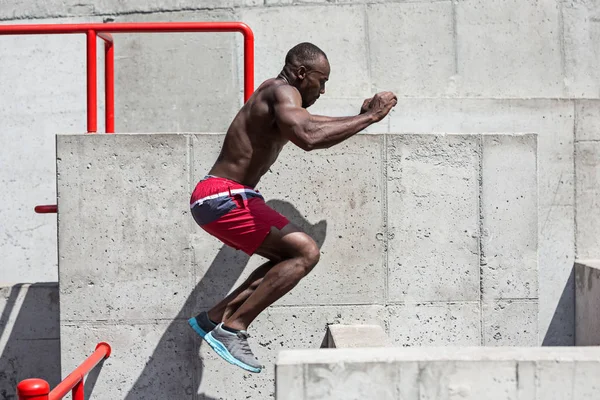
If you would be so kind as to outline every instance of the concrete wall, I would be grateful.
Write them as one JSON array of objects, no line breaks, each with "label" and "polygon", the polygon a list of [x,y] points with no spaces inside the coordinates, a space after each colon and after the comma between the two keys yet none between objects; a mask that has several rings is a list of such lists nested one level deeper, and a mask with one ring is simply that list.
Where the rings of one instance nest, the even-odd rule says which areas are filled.
[{"label": "concrete wall", "polygon": [[600,394],[600,386],[595,378],[600,371],[600,350],[596,348],[581,349],[577,348],[451,348],[393,349],[354,349],[290,350],[281,352],[278,359],[276,373],[277,400],[359,400],[371,398],[386,400],[458,399],[473,400],[596,400]]},{"label": "concrete wall", "polygon": [[250,328],[254,350],[267,367],[261,375],[249,375],[222,361],[205,348],[187,325],[185,319],[214,304],[264,260],[232,250],[199,229],[189,214],[189,196],[197,181],[208,171],[219,151],[223,135],[197,134],[127,134],[119,135],[57,135],[61,335],[71,340],[62,342],[62,371],[67,374],[98,341],[110,341],[114,351],[97,381],[96,390],[111,398],[141,398],[151,393],[155,397],[192,398],[196,392],[208,398],[266,398],[272,393],[274,357],[281,348],[318,348],[326,335],[326,324],[377,324],[384,328],[395,346],[446,345],[528,346],[537,344],[537,199],[535,135],[391,135],[360,135],[329,150],[307,153],[290,144],[259,186],[269,203],[307,231],[321,245],[322,261],[313,273],[265,313]]},{"label": "concrete wall", "polygon": [[[256,36],[256,83],[279,72],[286,49],[299,41],[312,40],[328,53],[334,67],[326,94],[314,108],[315,112],[339,115],[357,112],[363,98],[379,90],[395,90],[401,100],[390,118],[368,130],[372,132],[473,132],[498,131],[539,132],[539,236],[540,342],[547,344],[574,344],[574,282],[572,268],[577,251],[597,253],[597,214],[591,201],[598,183],[580,180],[584,165],[575,161],[575,154],[592,154],[600,129],[600,92],[598,3],[586,0],[500,1],[452,1],[276,0],[179,1],[175,3],[104,0],[98,2],[38,1],[1,3],[0,20],[2,24],[206,20],[243,20],[251,26]],[[85,40],[82,35],[53,37],[1,37],[0,87],[6,95],[0,96],[0,180],[2,184],[0,216],[0,284],[10,292],[11,285],[57,281],[56,216],[33,214],[34,205],[55,202],[54,133],[82,133],[85,129]],[[178,34],[143,36],[117,35],[117,132],[191,131],[224,131],[241,100],[241,42],[239,34]]]}]

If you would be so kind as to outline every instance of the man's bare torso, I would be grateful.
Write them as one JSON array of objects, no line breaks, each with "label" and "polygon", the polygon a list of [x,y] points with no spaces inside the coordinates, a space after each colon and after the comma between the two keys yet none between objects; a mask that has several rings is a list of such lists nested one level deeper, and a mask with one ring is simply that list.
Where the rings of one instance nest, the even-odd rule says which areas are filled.
[{"label": "man's bare torso", "polygon": [[258,88],[238,113],[232,122],[226,134],[220,155],[208,174],[230,179],[251,187],[255,187],[261,178],[276,160],[283,147],[288,141],[281,133],[276,125],[273,111],[274,95],[274,89],[281,85],[288,85],[283,79],[274,78],[266,81]]}]

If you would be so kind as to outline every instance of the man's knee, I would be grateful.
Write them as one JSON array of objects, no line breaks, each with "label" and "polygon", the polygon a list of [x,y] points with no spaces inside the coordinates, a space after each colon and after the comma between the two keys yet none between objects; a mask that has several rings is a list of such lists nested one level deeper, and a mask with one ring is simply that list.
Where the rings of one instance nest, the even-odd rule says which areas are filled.
[{"label": "man's knee", "polygon": [[307,239],[301,250],[302,266],[304,269],[304,274],[307,274],[316,266],[320,259],[320,250],[318,246],[313,239],[308,236],[307,235]]}]

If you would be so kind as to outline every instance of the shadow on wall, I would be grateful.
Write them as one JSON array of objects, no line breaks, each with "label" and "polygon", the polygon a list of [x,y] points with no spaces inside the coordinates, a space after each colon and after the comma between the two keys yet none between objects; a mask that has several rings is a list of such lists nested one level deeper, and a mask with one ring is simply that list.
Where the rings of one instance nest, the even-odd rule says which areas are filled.
[{"label": "shadow on wall", "polygon": [[[209,308],[223,298],[232,289],[248,263],[249,257],[242,252],[223,245],[205,274],[197,284],[180,311],[167,328],[142,372],[125,398],[131,400],[163,398],[179,393],[186,398],[196,398],[202,379],[202,362],[198,358],[198,350],[204,343],[187,325],[187,318]],[[292,204],[279,200],[269,200],[267,204],[284,215],[292,222],[307,233],[322,247],[326,236],[327,222],[323,220],[314,225],[307,221]],[[185,354],[188,347],[181,342],[193,342],[195,351],[191,354]],[[199,399],[214,400],[214,398],[200,393]],[[190,387],[185,382],[192,382]]]},{"label": "shadow on wall", "polygon": [[542,342],[542,346],[575,346],[575,269],[573,268],[566,283],[549,326],[546,334]]},{"label": "shadow on wall", "polygon": [[19,284],[9,287],[0,288],[0,301],[4,304],[0,318],[0,400],[16,399],[16,386],[21,380],[29,378],[39,378],[44,379],[53,387],[60,383],[61,373],[59,307],[59,292],[58,283],[38,283],[34,284]]}]

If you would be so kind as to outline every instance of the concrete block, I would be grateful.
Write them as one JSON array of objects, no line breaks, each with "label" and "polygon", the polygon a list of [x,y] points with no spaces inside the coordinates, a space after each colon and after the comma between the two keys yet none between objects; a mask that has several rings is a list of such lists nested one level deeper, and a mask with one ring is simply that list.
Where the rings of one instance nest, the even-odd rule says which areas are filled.
[{"label": "concrete block", "polygon": [[[238,67],[235,63],[235,38],[239,33],[203,33],[119,34],[115,51],[116,85],[116,122],[120,132],[145,132],[226,131],[238,108],[241,97],[240,91],[243,85],[238,79]],[[115,22],[125,21],[130,22],[170,21],[185,21],[196,20],[211,21],[234,20],[232,11],[216,10],[175,13],[135,14],[115,18]]]},{"label": "concrete block", "polygon": [[484,302],[482,309],[483,346],[538,346],[538,301],[520,301],[515,300],[511,301],[506,301]]},{"label": "concrete block", "polygon": [[327,348],[344,348],[367,347],[387,347],[391,345],[390,341],[382,327],[378,325],[346,325],[334,324],[328,325],[327,338]]},{"label": "concrete block", "polygon": [[[546,399],[595,399],[600,391],[594,377],[600,367],[598,349],[586,352],[576,348],[510,348],[432,347],[407,349],[400,348],[364,349],[293,350],[280,352],[277,363],[277,370],[290,371],[292,366],[303,366],[303,374],[294,376],[294,388],[304,387],[306,392],[297,392],[291,398],[283,391],[284,399],[355,399],[370,398],[364,392],[376,393],[383,398],[397,398],[399,392],[404,400],[449,399],[459,398],[468,400],[485,399],[501,400]],[[276,377],[278,387],[285,387],[290,378],[291,373]],[[387,380],[368,379],[369,370],[378,372],[380,376],[386,376]],[[399,371],[408,373],[394,376]],[[391,392],[396,396],[388,397]]]},{"label": "concrete block", "polygon": [[412,3],[413,2],[376,4],[367,6],[368,29],[368,46],[373,92],[390,90],[402,97],[427,97],[451,95],[456,91],[456,67],[453,6],[451,1],[441,1]]},{"label": "concrete block", "polygon": [[577,100],[575,103],[575,114],[576,118],[575,125],[575,133],[576,141],[593,140],[600,140],[600,101],[596,100]]},{"label": "concrete block", "polygon": [[[299,226],[313,237],[321,249],[321,260],[314,270],[295,287],[292,292],[280,300],[277,304],[294,305],[362,304],[383,303],[385,292],[385,258],[382,239],[384,230],[383,199],[383,137],[378,135],[358,135],[343,143],[328,149],[307,153],[292,145],[285,148],[281,153],[278,161],[264,177],[258,187],[268,204],[289,218],[291,222]],[[265,261],[254,257],[249,264],[253,269]]]},{"label": "concrete block", "polygon": [[8,399],[16,398],[15,392],[17,383],[24,379],[35,377],[46,379],[52,387],[60,382],[60,343],[58,297],[58,283],[39,283],[37,284],[22,284],[4,287],[0,287],[0,372],[0,397]]},{"label": "concrete block", "polygon": [[600,73],[597,66],[600,61],[600,51],[597,44],[600,39],[600,29],[598,25],[598,16],[600,12],[600,7],[597,2],[579,1],[575,2],[563,1],[559,3],[562,20],[564,55],[564,83],[566,91],[565,95],[572,98],[598,98],[600,93]]},{"label": "concrete block", "polygon": [[517,0],[507,1],[495,0],[491,1],[467,0],[456,4],[456,31],[458,70],[462,80],[459,84],[459,96],[528,98],[533,97],[559,97],[563,95],[563,79],[561,67],[561,55],[559,21],[559,11],[555,2],[550,0],[522,3]]},{"label": "concrete block", "polygon": [[188,138],[182,135],[161,135],[143,136],[121,135],[58,135],[57,150],[61,316],[61,320],[118,319],[139,318],[142,311],[155,318],[169,318],[181,305],[193,286],[193,276],[190,259],[188,232],[190,222],[189,201]]},{"label": "concrete block", "polygon": [[[239,10],[238,19],[248,24],[254,31],[256,43],[255,79],[257,86],[266,79],[274,77],[279,73],[284,65],[285,56],[289,49],[301,42],[308,41],[320,47],[327,55],[331,65],[330,79],[326,86],[326,96],[340,97],[347,96],[368,96],[370,92],[368,58],[365,42],[366,27],[365,22],[365,5],[309,6],[300,5],[291,7],[249,8]],[[290,32],[284,36],[278,32]],[[344,34],[332,34],[332,32],[344,32]],[[353,29],[346,29],[349,25]]]},{"label": "concrete block", "polygon": [[61,334],[70,339],[62,342],[62,375],[66,376],[93,352],[97,343],[104,340],[112,346],[112,354],[101,366],[92,392],[101,398],[124,399],[140,399],[152,393],[152,397],[163,398],[193,399],[203,371],[198,358],[196,338],[185,321],[174,323],[148,320],[133,324],[127,323],[109,324],[93,321],[78,324],[62,323]]},{"label": "concrete block", "polygon": [[479,300],[478,211],[478,174],[479,166],[478,143],[479,137],[474,135],[391,135],[388,139],[388,220],[389,226],[388,275],[389,295],[390,301],[409,301],[414,302]]},{"label": "concrete block", "polygon": [[482,344],[481,329],[481,314],[479,302],[464,302],[460,303],[405,304],[399,305],[390,305],[386,307],[388,313],[389,335],[395,346],[401,346],[406,347],[411,346],[445,346],[449,345],[462,346],[477,346]]},{"label": "concrete block", "polygon": [[538,225],[537,220],[537,148],[535,135],[497,135],[489,136],[483,135],[481,206],[482,217],[481,260],[481,291],[484,299],[513,298],[537,298],[537,281],[538,277],[537,262]]},{"label": "concrete block", "polygon": [[600,260],[577,260],[575,264],[575,271],[576,293],[575,300],[576,304],[575,311],[575,344],[578,346],[600,346]]},{"label": "concrete block", "polygon": [[591,141],[589,142],[579,142],[575,144],[576,164],[576,191],[577,195],[576,202],[576,242],[577,256],[580,258],[595,258],[600,252],[600,207],[598,207],[598,198],[600,194],[600,141]]}]

